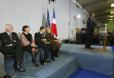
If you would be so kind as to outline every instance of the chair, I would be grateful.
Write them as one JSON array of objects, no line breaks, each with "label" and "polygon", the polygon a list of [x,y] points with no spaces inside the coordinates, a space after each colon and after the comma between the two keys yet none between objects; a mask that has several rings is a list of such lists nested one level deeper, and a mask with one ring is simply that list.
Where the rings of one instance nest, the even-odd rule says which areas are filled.
[{"label": "chair", "polygon": [[26,63],[28,64],[28,59],[29,53],[25,52],[24,51],[24,55],[22,56],[24,56],[23,63],[24,65],[24,59],[26,59]]},{"label": "chair", "polygon": [[5,55],[4,57],[5,69],[7,74],[8,72],[8,61],[6,61],[10,58],[13,59],[14,57],[14,55],[7,54],[9,55]]}]

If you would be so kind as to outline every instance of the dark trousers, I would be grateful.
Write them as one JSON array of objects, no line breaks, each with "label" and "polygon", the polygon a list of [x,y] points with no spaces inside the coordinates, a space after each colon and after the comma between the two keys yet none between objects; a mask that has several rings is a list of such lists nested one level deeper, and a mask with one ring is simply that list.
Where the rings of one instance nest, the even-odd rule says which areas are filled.
[{"label": "dark trousers", "polygon": [[46,44],[44,48],[44,56],[45,60],[50,58],[51,57],[52,57],[51,49],[50,44]]},{"label": "dark trousers", "polygon": [[40,56],[39,60],[40,62],[45,61],[50,58],[53,58],[52,50],[50,46],[50,44],[46,44],[38,46],[39,52],[39,58]]},{"label": "dark trousers", "polygon": [[33,61],[36,62],[36,58],[38,54],[38,52],[35,52],[33,55],[32,48],[33,48],[30,44],[29,46],[23,47],[23,51],[25,52],[25,51],[31,54],[32,58]]},{"label": "dark trousers", "polygon": [[90,48],[93,40],[94,32],[94,28],[93,27],[89,27],[88,29],[87,27],[86,34],[86,40],[85,47]]},{"label": "dark trousers", "polygon": [[14,47],[6,47],[2,48],[2,51],[4,55],[13,55],[15,58],[15,64],[21,64],[22,63],[23,51],[21,46],[18,46]]}]

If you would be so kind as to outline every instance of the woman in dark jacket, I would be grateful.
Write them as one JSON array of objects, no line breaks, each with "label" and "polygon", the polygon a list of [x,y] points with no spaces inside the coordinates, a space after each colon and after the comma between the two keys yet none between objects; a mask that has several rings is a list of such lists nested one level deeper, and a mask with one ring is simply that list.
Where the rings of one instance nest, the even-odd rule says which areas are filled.
[{"label": "woman in dark jacket", "polygon": [[32,35],[29,33],[30,27],[26,25],[24,27],[23,25],[22,32],[23,30],[22,35],[26,38],[26,42],[27,41],[31,44],[24,46],[23,45],[23,50],[30,53],[32,56],[32,61],[34,65],[34,66],[38,67],[39,65],[36,59],[37,55],[38,55],[38,51],[37,47],[36,47],[34,42],[33,41]]}]

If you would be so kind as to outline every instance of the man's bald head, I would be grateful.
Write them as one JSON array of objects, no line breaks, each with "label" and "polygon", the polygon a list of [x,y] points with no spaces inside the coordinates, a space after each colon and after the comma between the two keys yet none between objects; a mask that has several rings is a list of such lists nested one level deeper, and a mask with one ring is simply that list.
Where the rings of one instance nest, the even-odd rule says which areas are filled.
[{"label": "man's bald head", "polygon": [[13,32],[13,26],[10,24],[6,24],[6,32]]}]

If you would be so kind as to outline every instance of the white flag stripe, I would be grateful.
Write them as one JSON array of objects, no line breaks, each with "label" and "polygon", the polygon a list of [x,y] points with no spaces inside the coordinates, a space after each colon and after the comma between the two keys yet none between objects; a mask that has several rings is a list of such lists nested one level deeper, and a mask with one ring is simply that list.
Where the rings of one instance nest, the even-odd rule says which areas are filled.
[{"label": "white flag stripe", "polygon": [[52,23],[55,24],[56,24],[56,20],[57,19],[53,18]]}]

